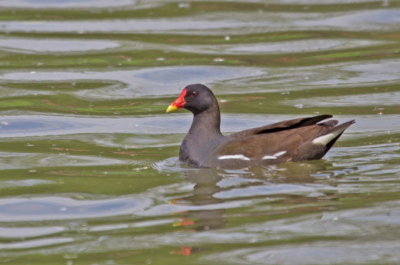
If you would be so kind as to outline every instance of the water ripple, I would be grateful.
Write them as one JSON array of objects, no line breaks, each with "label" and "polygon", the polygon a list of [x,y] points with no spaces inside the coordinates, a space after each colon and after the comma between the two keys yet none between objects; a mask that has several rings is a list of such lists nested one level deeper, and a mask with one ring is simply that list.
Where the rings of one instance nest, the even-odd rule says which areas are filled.
[{"label": "water ripple", "polygon": [[23,249],[36,248],[48,246],[52,246],[60,244],[71,243],[75,241],[73,238],[67,237],[59,237],[57,238],[47,238],[39,239],[27,240],[22,242],[10,243],[0,243],[0,248],[4,250],[10,250]]},{"label": "water ripple", "polygon": [[3,80],[14,81],[65,81],[88,80],[115,80],[128,85],[128,88],[123,87],[119,87],[109,90],[110,86],[102,93],[96,95],[92,90],[84,92],[78,94],[79,96],[95,98],[105,98],[109,99],[116,98],[135,98],[153,95],[169,95],[179,93],[182,88],[191,83],[207,83],[226,80],[233,78],[242,78],[260,75],[266,72],[258,68],[250,67],[204,66],[173,66],[171,67],[158,67],[134,69],[114,71],[101,71],[97,72],[89,71],[64,71],[60,72],[54,71],[17,72],[15,71],[1,74]]},{"label": "water ripple", "polygon": [[37,1],[25,0],[5,0],[0,2],[0,6],[9,8],[13,7],[18,8],[33,8],[37,9],[42,8],[46,8],[51,9],[58,8],[62,9],[63,8],[108,8],[125,6],[134,5],[138,0],[120,0],[116,1],[100,0],[94,0],[72,1],[51,1],[41,0]]},{"label": "water ripple", "polygon": [[278,247],[261,248],[259,247],[240,249],[235,251],[230,251],[219,254],[211,255],[204,260],[206,261],[219,262],[223,262],[231,264],[276,264],[287,265],[296,264],[300,265],[317,264],[354,264],[355,260],[357,264],[372,263],[380,264],[384,260],[385,264],[396,263],[400,258],[400,256],[397,251],[400,245],[396,240],[389,241],[362,242],[358,241],[346,241],[326,242],[322,241],[317,243],[305,244],[289,245]]},{"label": "water ripple", "polygon": [[0,27],[11,32],[131,32],[148,32],[157,33],[176,32],[191,34],[196,32],[202,34],[216,34],[219,32],[230,33],[237,33],[239,28],[242,32],[248,33],[282,31],[303,30],[324,30],[333,29],[346,31],[355,30],[359,31],[382,30],[390,31],[397,28],[400,23],[400,10],[396,9],[377,9],[373,10],[365,10],[356,12],[352,11],[346,12],[319,13],[259,12],[227,13],[208,13],[204,15],[193,16],[189,19],[185,18],[132,19],[119,20],[75,21],[0,21]]},{"label": "water ripple", "polygon": [[101,50],[119,47],[120,45],[119,43],[114,41],[100,40],[73,40],[63,39],[65,40],[57,39],[40,39],[18,38],[0,38],[0,49],[6,50],[10,50],[14,52],[25,53],[49,53],[72,52],[79,52],[95,50]]},{"label": "water ripple", "polygon": [[[31,153],[30,153],[2,152],[0,154],[0,170],[45,167],[62,167],[66,166],[73,167],[85,166],[106,165],[130,164],[135,163],[132,161],[125,161],[117,159],[107,158],[103,158],[98,156],[72,155],[60,153],[60,154]],[[5,184],[17,186],[21,186],[50,184],[53,182],[41,181],[34,181],[16,182],[6,182]]]},{"label": "water ripple", "polygon": [[47,236],[63,232],[67,229],[66,228],[61,226],[41,226],[27,227],[23,227],[19,226],[21,227],[0,227],[0,238],[5,239],[23,239],[42,236]]},{"label": "water ripple", "polygon": [[152,204],[152,199],[140,197],[122,198],[115,198],[100,200],[76,200],[71,198],[55,197],[9,198],[4,198],[0,199],[0,219],[3,222],[23,222],[54,220],[65,220],[106,217],[131,214],[141,212]]},{"label": "water ripple", "polygon": [[329,51],[333,50],[378,45],[385,44],[381,41],[380,41],[349,39],[313,39],[311,40],[285,41],[279,42],[243,44],[232,44],[210,45],[205,45],[175,46],[170,48],[179,51],[212,54],[268,54],[291,53],[322,51]]}]

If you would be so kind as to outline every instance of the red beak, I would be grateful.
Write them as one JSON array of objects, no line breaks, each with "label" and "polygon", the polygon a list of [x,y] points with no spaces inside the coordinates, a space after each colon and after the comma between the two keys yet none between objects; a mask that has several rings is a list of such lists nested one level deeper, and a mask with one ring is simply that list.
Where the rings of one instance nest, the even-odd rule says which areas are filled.
[{"label": "red beak", "polygon": [[187,92],[186,88],[184,89],[183,89],[181,93],[177,99],[170,104],[166,111],[166,112],[170,112],[176,110],[176,109],[184,107],[184,106],[186,102],[184,98],[185,97]]}]

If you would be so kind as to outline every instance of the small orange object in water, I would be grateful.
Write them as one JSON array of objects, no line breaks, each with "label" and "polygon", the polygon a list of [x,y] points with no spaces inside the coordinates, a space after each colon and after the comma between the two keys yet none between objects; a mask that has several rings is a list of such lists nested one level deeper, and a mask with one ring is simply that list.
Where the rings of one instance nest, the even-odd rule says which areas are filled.
[{"label": "small orange object in water", "polygon": [[190,247],[185,246],[181,247],[178,251],[172,251],[171,254],[181,255],[183,256],[187,256],[191,255],[192,251],[192,248]]}]

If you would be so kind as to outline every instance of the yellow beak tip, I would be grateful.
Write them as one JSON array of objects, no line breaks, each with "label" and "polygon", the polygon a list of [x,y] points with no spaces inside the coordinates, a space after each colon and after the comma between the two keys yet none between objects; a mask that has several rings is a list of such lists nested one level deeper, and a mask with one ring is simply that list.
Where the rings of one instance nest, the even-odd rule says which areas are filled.
[{"label": "yellow beak tip", "polygon": [[166,108],[166,113],[174,111],[179,108],[173,105],[169,105],[167,109]]}]

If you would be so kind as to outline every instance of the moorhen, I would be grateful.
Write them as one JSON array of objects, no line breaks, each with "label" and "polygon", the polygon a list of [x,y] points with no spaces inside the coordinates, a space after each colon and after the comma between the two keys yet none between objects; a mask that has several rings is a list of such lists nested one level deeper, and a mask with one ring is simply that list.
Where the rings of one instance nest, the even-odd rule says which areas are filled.
[{"label": "moorhen", "polygon": [[220,112],[217,100],[209,88],[201,84],[193,84],[185,87],[177,99],[167,108],[166,112],[170,112],[180,108],[184,108],[192,112],[194,116],[192,124],[180,147],[179,159],[194,167],[223,168],[237,168],[255,165],[265,165],[290,161],[313,160],[322,158],[325,154],[348,127],[356,121],[348,121],[339,125],[337,120],[320,121],[333,117],[330,115],[323,115],[294,119],[242,131],[225,136],[220,132]]}]

